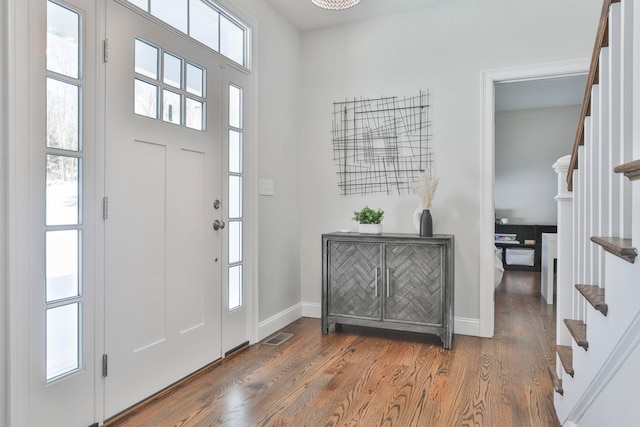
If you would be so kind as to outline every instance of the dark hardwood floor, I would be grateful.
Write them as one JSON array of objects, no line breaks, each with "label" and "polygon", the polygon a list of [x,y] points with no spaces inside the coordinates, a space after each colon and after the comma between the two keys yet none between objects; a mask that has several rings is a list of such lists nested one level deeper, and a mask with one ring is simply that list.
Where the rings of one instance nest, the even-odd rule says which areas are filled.
[{"label": "dark hardwood floor", "polygon": [[504,279],[496,291],[496,333],[492,340],[455,334],[452,350],[446,351],[437,337],[345,326],[326,336],[321,335],[319,319],[302,318],[282,330],[295,335],[279,347],[259,343],[207,369],[161,396],[107,423],[108,427],[125,426],[372,426],[432,426],[436,427],[469,426],[559,426],[553,405],[553,390],[546,363],[554,363],[555,314],[540,296],[540,273],[506,271]]}]

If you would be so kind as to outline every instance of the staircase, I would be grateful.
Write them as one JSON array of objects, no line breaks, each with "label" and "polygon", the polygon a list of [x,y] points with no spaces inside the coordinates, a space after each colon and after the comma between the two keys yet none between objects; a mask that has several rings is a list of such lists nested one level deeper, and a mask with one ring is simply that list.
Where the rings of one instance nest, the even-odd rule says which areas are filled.
[{"label": "staircase", "polygon": [[628,0],[605,0],[599,25],[572,154],[561,159],[554,165],[558,178],[558,243],[556,365],[549,369],[556,391],[554,402],[561,425],[587,427],[638,425],[638,408],[640,400],[640,262],[636,261],[640,239],[640,1]]}]

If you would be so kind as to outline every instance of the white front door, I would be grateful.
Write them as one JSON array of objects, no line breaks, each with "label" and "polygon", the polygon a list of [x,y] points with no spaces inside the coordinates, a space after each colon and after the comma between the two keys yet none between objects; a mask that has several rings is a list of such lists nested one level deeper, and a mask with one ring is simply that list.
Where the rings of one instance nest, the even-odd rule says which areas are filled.
[{"label": "white front door", "polygon": [[221,64],[216,56],[188,38],[114,1],[108,0],[107,8],[108,61],[106,67],[106,165],[105,189],[107,218],[105,222],[105,340],[108,372],[105,381],[105,418],[112,416],[207,364],[221,357],[221,245],[223,229],[213,230],[213,222],[224,218],[216,200],[222,199],[221,94]]}]

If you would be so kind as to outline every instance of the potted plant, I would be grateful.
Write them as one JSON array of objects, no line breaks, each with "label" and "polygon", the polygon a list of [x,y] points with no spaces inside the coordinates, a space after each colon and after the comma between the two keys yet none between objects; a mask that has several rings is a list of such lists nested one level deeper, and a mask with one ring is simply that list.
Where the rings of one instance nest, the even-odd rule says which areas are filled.
[{"label": "potted plant", "polygon": [[382,227],[381,222],[385,213],[380,209],[374,210],[366,206],[359,211],[354,211],[354,215],[353,219],[359,223],[359,232],[365,234],[382,234]]}]

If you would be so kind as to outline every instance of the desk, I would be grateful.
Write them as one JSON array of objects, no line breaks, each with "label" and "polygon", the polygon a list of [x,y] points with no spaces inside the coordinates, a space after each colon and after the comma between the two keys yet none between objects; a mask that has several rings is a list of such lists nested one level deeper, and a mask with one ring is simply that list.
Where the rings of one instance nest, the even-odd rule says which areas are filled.
[{"label": "desk", "polygon": [[553,304],[554,261],[557,257],[557,233],[542,233],[542,251],[541,286],[541,293],[547,304]]}]

